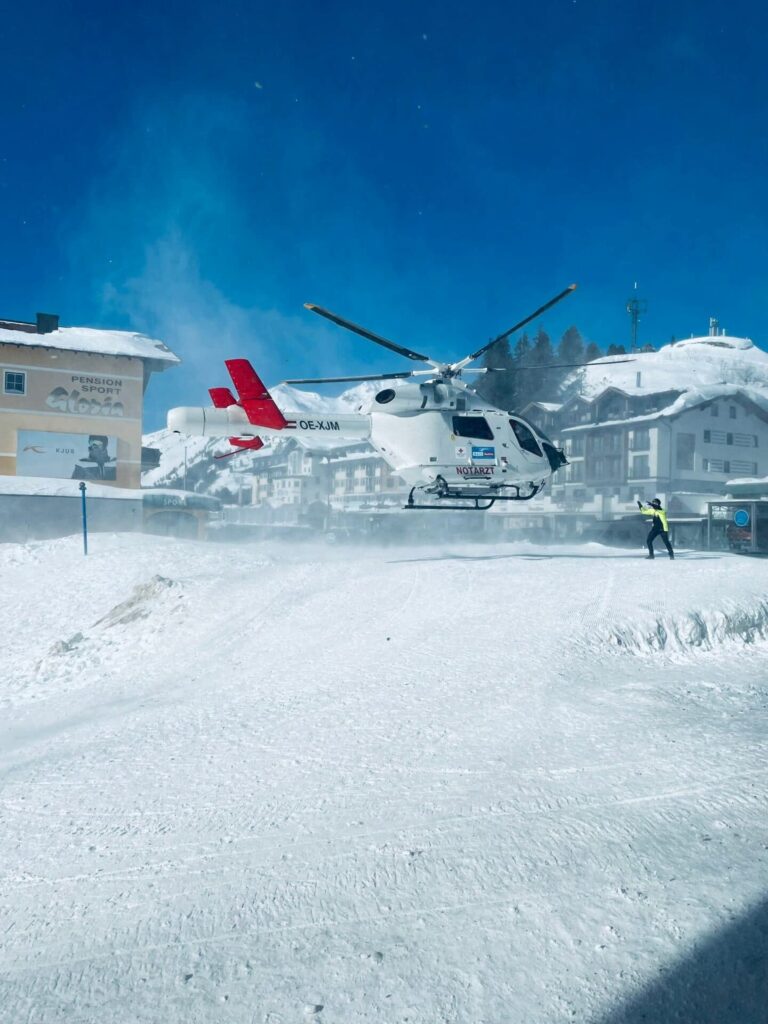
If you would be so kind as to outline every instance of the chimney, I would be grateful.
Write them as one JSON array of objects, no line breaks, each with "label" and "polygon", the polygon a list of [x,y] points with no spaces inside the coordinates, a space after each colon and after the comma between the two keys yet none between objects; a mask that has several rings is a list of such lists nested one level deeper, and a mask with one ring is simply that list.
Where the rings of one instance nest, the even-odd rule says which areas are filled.
[{"label": "chimney", "polygon": [[44,334],[51,333],[58,330],[59,326],[59,314],[42,313],[38,312],[36,316],[38,334]]},{"label": "chimney", "polygon": [[639,388],[641,387],[642,376],[641,372],[637,372],[636,375],[636,387]]},{"label": "chimney", "polygon": [[717,336],[719,332],[718,331],[719,324],[717,318],[713,317],[709,317],[709,337]]}]

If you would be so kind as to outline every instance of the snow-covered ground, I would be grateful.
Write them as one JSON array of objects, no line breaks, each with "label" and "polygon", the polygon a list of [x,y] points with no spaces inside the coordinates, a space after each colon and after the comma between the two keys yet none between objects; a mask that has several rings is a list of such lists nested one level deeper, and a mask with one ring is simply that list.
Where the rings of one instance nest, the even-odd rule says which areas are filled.
[{"label": "snow-covered ground", "polygon": [[601,548],[467,547],[398,550],[206,545],[141,536],[94,536],[86,559],[77,538],[0,548],[3,630],[0,640],[0,1020],[13,1024],[148,1022],[499,1024],[638,1021],[743,1024],[766,1020],[768,837],[766,733],[768,562],[691,552],[650,566],[639,553]]}]

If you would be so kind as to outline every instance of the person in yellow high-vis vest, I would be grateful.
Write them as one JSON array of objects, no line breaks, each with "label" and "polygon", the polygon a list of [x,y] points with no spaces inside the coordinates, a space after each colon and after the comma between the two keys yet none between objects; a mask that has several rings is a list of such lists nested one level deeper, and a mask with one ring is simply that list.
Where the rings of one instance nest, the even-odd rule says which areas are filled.
[{"label": "person in yellow high-vis vest", "polygon": [[670,541],[667,517],[659,498],[654,498],[646,507],[638,500],[638,507],[643,514],[653,516],[653,522],[647,538],[647,545],[649,553],[646,557],[651,559],[655,557],[653,544],[656,537],[660,536],[668,552],[670,559],[674,559],[674,552]]}]

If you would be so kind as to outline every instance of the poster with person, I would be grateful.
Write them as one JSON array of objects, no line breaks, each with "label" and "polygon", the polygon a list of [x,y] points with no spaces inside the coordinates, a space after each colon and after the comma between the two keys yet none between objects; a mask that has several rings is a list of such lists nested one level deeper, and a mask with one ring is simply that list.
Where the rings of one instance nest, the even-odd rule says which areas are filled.
[{"label": "poster with person", "polygon": [[16,476],[29,476],[112,482],[116,481],[117,457],[117,438],[101,434],[68,434],[52,432],[20,430],[17,439]]}]

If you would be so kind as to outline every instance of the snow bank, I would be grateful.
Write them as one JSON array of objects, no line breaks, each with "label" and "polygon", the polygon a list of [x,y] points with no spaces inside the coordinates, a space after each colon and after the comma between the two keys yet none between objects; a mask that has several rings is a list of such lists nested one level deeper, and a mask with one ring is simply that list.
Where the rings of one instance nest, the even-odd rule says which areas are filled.
[{"label": "snow bank", "polygon": [[596,646],[609,645],[630,653],[647,654],[666,652],[682,654],[700,651],[711,651],[719,646],[744,645],[768,640],[768,597],[748,605],[726,603],[727,607],[702,611],[693,610],[676,615],[662,616],[652,619],[639,617],[635,620],[613,624],[598,636]]}]

